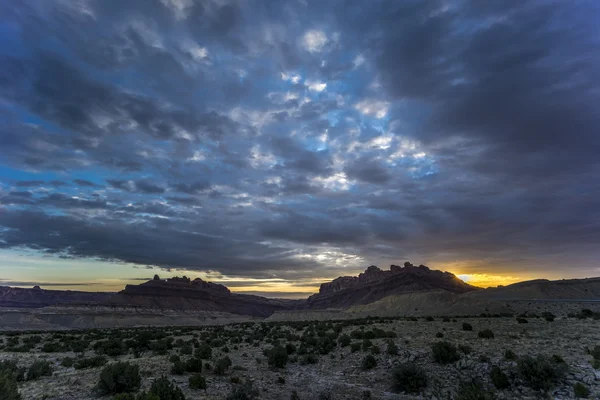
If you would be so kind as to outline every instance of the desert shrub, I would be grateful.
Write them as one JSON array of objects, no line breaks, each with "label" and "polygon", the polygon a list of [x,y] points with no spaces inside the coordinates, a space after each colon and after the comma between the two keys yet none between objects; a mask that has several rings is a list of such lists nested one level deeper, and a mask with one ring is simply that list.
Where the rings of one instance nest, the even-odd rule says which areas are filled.
[{"label": "desert shrub", "polygon": [[303,365],[308,365],[317,364],[318,362],[318,357],[314,354],[311,353],[307,354],[301,359],[300,364]]},{"label": "desert shrub", "polygon": [[507,388],[510,386],[508,378],[506,374],[497,366],[493,366],[490,372],[490,377],[492,382],[496,388],[502,390]]},{"label": "desert shrub", "polygon": [[[218,375],[224,375],[230,367],[231,367],[232,363],[231,359],[227,356],[224,357],[219,359],[215,364],[215,366],[213,372]],[[287,352],[286,355],[287,357]]]},{"label": "desert shrub", "polygon": [[479,331],[478,336],[480,338],[490,339],[494,338],[494,332],[489,329],[484,329],[486,330]]},{"label": "desert shrub", "polygon": [[40,351],[48,353],[60,352],[64,352],[69,350],[69,347],[60,343],[56,342],[45,342]]},{"label": "desert shrub", "polygon": [[297,349],[296,350],[296,346],[291,343],[287,343],[285,347],[287,354],[290,355],[295,353]]},{"label": "desert shrub", "polygon": [[125,354],[127,353],[128,349],[127,345],[122,340],[115,338],[104,340],[96,342],[93,346],[95,352],[99,355],[106,355],[110,357],[114,357]]},{"label": "desert shrub", "polygon": [[463,331],[472,331],[473,329],[472,325],[468,323],[466,323],[466,322],[462,324],[462,327]]},{"label": "desert shrub", "polygon": [[551,322],[555,320],[555,315],[550,312],[544,312],[543,311],[542,316],[546,321]]},{"label": "desert shrub", "polygon": [[512,350],[508,349],[504,351],[504,358],[507,360],[513,360],[513,361],[517,359],[518,358],[517,356]]},{"label": "desert shrub", "polygon": [[291,394],[290,395],[290,400],[300,400],[300,396],[298,394],[296,390],[292,390]]},{"label": "desert shrub", "polygon": [[75,362],[74,367],[76,369],[81,369],[99,367],[104,365],[108,362],[107,361],[106,357],[102,356],[94,356],[96,357],[86,358],[80,359]]},{"label": "desert shrub", "polygon": [[425,370],[413,363],[406,363],[395,367],[392,371],[392,379],[395,390],[408,393],[417,393],[427,386],[428,378]]},{"label": "desert shrub", "polygon": [[195,352],[195,356],[201,358],[199,359],[207,360],[211,359],[212,355],[212,349],[208,344],[204,343],[197,348]]},{"label": "desert shrub", "polygon": [[175,375],[181,375],[185,373],[186,369],[186,364],[183,362],[179,360],[174,362],[172,367],[171,369],[171,373]]},{"label": "desert shrub", "polygon": [[455,345],[445,341],[437,342],[438,343],[433,344],[432,349],[434,361],[441,364],[447,364],[455,362],[459,360],[460,356]]},{"label": "desert shrub", "polygon": [[286,382],[285,378],[282,376],[278,376],[277,381],[280,384],[285,384]]},{"label": "desert shrub", "polygon": [[186,372],[194,373],[198,373],[202,372],[202,359],[195,357],[194,357],[187,360],[184,367]]},{"label": "desert shrub", "polygon": [[33,363],[29,368],[27,372],[27,379],[28,381],[37,379],[43,376],[52,376],[52,368],[49,362],[44,360],[38,360]]},{"label": "desert shrub", "polygon": [[460,383],[458,391],[454,399],[457,400],[493,400],[493,395],[487,391],[483,389],[480,385],[473,383]]},{"label": "desert shrub", "polygon": [[10,371],[6,370],[0,370],[0,398],[3,400],[21,400],[21,397],[18,391],[18,387],[16,378]]},{"label": "desert shrub", "polygon": [[351,348],[351,352],[353,353],[360,350],[361,348],[361,343],[357,342],[353,342],[355,343],[351,343],[350,348]]},{"label": "desert shrub", "polygon": [[345,347],[351,344],[351,338],[349,335],[345,334],[339,337],[338,342],[341,347]]},{"label": "desert shrub", "polygon": [[450,318],[448,317],[443,317],[442,320],[442,322],[450,322]]},{"label": "desert shrub", "polygon": [[24,367],[19,367],[16,361],[9,360],[0,361],[0,374],[5,373],[12,376],[16,382],[20,382],[25,380],[25,376],[26,368]]},{"label": "desert shrub", "polygon": [[288,352],[283,346],[277,346],[267,351],[267,357],[269,366],[279,368],[284,368],[288,361]]},{"label": "desert shrub", "polygon": [[463,354],[467,355],[471,353],[472,352],[472,348],[470,346],[462,344],[461,343],[458,347],[458,348]]},{"label": "desert shrub", "polygon": [[189,387],[193,389],[206,389],[207,387],[206,379],[201,375],[197,374],[190,376],[189,381]]},{"label": "desert shrub", "polygon": [[590,391],[588,387],[584,384],[580,382],[577,382],[573,387],[574,393],[576,398],[588,398],[590,394]]},{"label": "desert shrub", "polygon": [[100,393],[105,394],[114,394],[126,392],[135,392],[140,388],[141,382],[141,377],[139,371],[139,367],[126,362],[118,362],[107,366],[102,370],[97,387]]},{"label": "desert shrub", "polygon": [[533,389],[547,391],[551,389],[555,386],[556,382],[563,378],[566,372],[567,368],[566,364],[554,361],[546,356],[538,355],[537,357],[525,356],[520,358],[517,365],[517,370],[521,378]]},{"label": "desert shrub", "polygon": [[152,395],[156,396],[160,400],[185,400],[185,396],[179,387],[177,386],[165,376],[162,376],[153,382],[150,388],[148,395]]},{"label": "desert shrub", "polygon": [[590,353],[593,357],[594,359],[599,360],[600,360],[600,345],[596,345],[592,351]]},{"label": "desert shrub", "polygon": [[175,355],[171,355],[169,359],[170,362],[174,363],[181,360],[179,356],[174,354]]},{"label": "desert shrub", "polygon": [[445,335],[441,332],[437,332],[435,336],[437,337],[435,338],[443,338],[444,336]]},{"label": "desert shrub", "polygon": [[390,339],[390,340],[387,341],[387,347],[386,351],[388,355],[397,355],[398,353],[398,348],[394,341]]},{"label": "desert shrub", "polygon": [[191,345],[187,344],[185,345],[183,345],[180,349],[180,354],[183,355],[191,355],[193,351],[193,347]]},{"label": "desert shrub", "polygon": [[600,359],[595,359],[592,361],[592,365],[594,369],[599,370],[600,370]]},{"label": "desert shrub", "polygon": [[64,357],[61,362],[61,366],[68,368],[72,367],[74,364],[74,359],[70,357]]},{"label": "desert shrub", "polygon": [[435,321],[433,320],[435,319],[431,316],[427,316],[426,318],[425,316],[425,320],[429,322]]},{"label": "desert shrub", "polygon": [[519,324],[524,324],[528,323],[528,320],[525,318],[521,317],[517,317],[516,320]]},{"label": "desert shrub", "polygon": [[255,400],[259,398],[259,390],[250,383],[246,383],[246,384],[233,387],[230,393],[226,398],[226,400]]},{"label": "desert shrub", "polygon": [[369,354],[362,360],[361,366],[363,370],[368,370],[376,367],[377,365],[377,361],[373,355]]},{"label": "desert shrub", "polygon": [[364,339],[362,343],[362,347],[363,351],[367,350],[369,348],[373,345],[372,341],[369,339]]},{"label": "desert shrub", "polygon": [[324,390],[319,393],[317,397],[318,400],[331,400],[333,399],[333,395],[330,390]]}]

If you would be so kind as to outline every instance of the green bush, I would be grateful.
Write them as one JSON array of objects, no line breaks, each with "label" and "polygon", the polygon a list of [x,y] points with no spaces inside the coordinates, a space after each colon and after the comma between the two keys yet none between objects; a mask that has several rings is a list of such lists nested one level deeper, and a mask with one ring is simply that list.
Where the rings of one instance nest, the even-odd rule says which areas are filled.
[{"label": "green bush", "polygon": [[408,393],[417,393],[427,386],[428,378],[425,370],[413,363],[405,363],[407,364],[402,364],[396,367],[392,370],[392,379],[395,390]]},{"label": "green bush", "polygon": [[277,346],[267,351],[267,357],[269,366],[279,368],[284,368],[288,361],[288,352],[283,346]]},{"label": "green bush", "polygon": [[74,364],[74,359],[70,357],[66,357],[62,359],[61,364],[64,367],[69,368],[73,366]]},{"label": "green bush", "polygon": [[45,360],[38,360],[33,363],[29,368],[27,372],[27,379],[28,381],[37,379],[43,376],[52,376],[52,368],[49,362]]},{"label": "green bush", "polygon": [[120,355],[127,354],[128,348],[124,341],[116,338],[112,338],[110,339],[104,340],[96,342],[93,347],[97,355],[106,355],[110,357],[115,357]]},{"label": "green bush", "polygon": [[191,345],[185,344],[187,345],[183,345],[180,349],[180,354],[183,355],[191,355],[193,351],[193,347]]},{"label": "green bush", "polygon": [[386,351],[388,355],[397,355],[398,353],[398,348],[394,341],[390,339],[387,342],[387,347]]},{"label": "green bush", "polygon": [[317,355],[310,353],[308,354],[307,354],[301,359],[300,364],[303,365],[309,365],[316,364],[318,363],[318,359]]},{"label": "green bush", "polygon": [[339,337],[338,342],[341,347],[345,347],[351,344],[351,338],[349,335],[345,334]]},{"label": "green bush", "polygon": [[555,316],[550,312],[544,312],[543,311],[542,316],[546,321],[551,322],[555,320]]},{"label": "green bush", "polygon": [[472,331],[473,329],[472,325],[468,323],[466,323],[466,322],[462,324],[462,327],[463,331]]},{"label": "green bush", "polygon": [[588,387],[582,383],[581,382],[577,382],[573,387],[574,393],[576,398],[588,398],[590,394],[590,391]]},{"label": "green bush", "polygon": [[0,361],[0,373],[5,373],[11,375],[15,381],[20,382],[25,380],[25,376],[26,368],[24,367],[19,367],[16,361],[9,360]]},{"label": "green bush", "polygon": [[567,365],[562,362],[557,362],[543,355],[539,355],[536,357],[526,356],[522,357],[518,360],[517,369],[520,377],[533,389],[547,391],[553,388],[557,382],[565,376],[567,369]]},{"label": "green bush", "polygon": [[108,362],[105,356],[95,356],[95,357],[79,359],[74,365],[75,370],[76,369],[82,369],[89,368],[100,367],[104,365]]},{"label": "green bush", "polygon": [[437,332],[435,336],[437,337],[435,338],[443,338],[444,336],[445,335],[441,332]]},{"label": "green bush", "polygon": [[171,369],[171,373],[174,375],[182,375],[185,373],[186,369],[186,364],[183,362],[179,360],[174,362],[172,367]]},{"label": "green bush", "polygon": [[493,395],[482,388],[481,386],[474,383],[460,383],[458,391],[454,399],[457,400],[493,400]]},{"label": "green bush", "polygon": [[593,357],[594,359],[599,360],[600,360],[600,345],[596,345],[592,351],[590,353]]},{"label": "green bush", "polygon": [[525,318],[521,317],[517,317],[516,320],[519,324],[524,324],[528,323],[528,320]]},{"label": "green bush", "polygon": [[497,366],[493,366],[490,372],[490,377],[492,382],[496,388],[502,390],[507,388],[510,386],[508,378],[506,374]]},{"label": "green bush", "polygon": [[517,356],[512,350],[508,349],[504,351],[504,358],[507,360],[511,360],[513,361],[517,359],[518,358]]},{"label": "green bush", "polygon": [[438,343],[433,344],[432,349],[434,361],[441,364],[448,364],[453,363],[459,360],[460,356],[455,345],[445,341],[437,342]]},{"label": "green bush", "polygon": [[207,387],[206,379],[201,375],[197,374],[190,376],[189,381],[189,387],[192,389],[201,389],[205,390]]},{"label": "green bush", "polygon": [[458,348],[463,354],[467,355],[471,353],[472,352],[472,348],[470,346],[462,344],[461,343],[458,347]]},{"label": "green bush", "polygon": [[179,387],[174,384],[174,383],[164,376],[162,376],[153,382],[150,388],[148,395],[152,395],[156,396],[160,400],[185,400],[185,396]]},{"label": "green bush", "polygon": [[254,400],[259,399],[260,394],[257,388],[255,388],[251,383],[247,383],[239,386],[234,386],[229,394],[226,398],[226,400]]},{"label": "green bush", "polygon": [[97,387],[100,393],[105,394],[114,394],[126,392],[135,392],[141,387],[141,377],[139,373],[139,367],[126,362],[119,362],[106,366],[101,372],[99,381]]},{"label": "green bush", "polygon": [[200,358],[201,359],[206,360],[210,360],[212,356],[212,349],[208,344],[204,343],[197,348],[195,352],[195,356]]},{"label": "green bush", "polygon": [[490,339],[494,338],[494,333],[489,329],[484,329],[486,330],[479,331],[478,336],[480,338]]},{"label": "green bush", "polygon": [[361,343],[357,342],[353,342],[355,343],[351,343],[350,348],[351,348],[351,352],[353,353],[360,350],[361,348]]},{"label": "green bush", "polygon": [[194,373],[198,373],[202,372],[202,359],[201,359],[197,357],[195,357],[188,359],[185,363],[185,367],[184,367],[186,372]]},{"label": "green bush", "polygon": [[363,370],[368,370],[376,367],[377,365],[377,361],[373,355],[369,354],[362,361],[361,366]]},{"label": "green bush", "polygon": [[18,391],[18,387],[16,378],[10,371],[6,370],[0,370],[0,398],[3,400],[21,400],[21,397]]},{"label": "green bush", "polygon": [[[217,361],[215,365],[214,370],[213,372],[217,375],[224,375],[228,370],[231,367],[232,363],[231,359],[227,356],[225,356]],[[287,357],[287,352],[286,355]]]}]

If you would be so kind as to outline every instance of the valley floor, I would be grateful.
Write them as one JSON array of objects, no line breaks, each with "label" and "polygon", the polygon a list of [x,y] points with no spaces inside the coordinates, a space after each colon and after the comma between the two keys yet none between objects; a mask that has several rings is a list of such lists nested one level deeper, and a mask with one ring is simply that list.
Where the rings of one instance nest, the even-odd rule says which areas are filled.
[{"label": "valley floor", "polygon": [[[142,390],[149,390],[154,380],[164,374],[179,387],[187,399],[234,399],[231,392],[247,381],[258,389],[259,399],[499,399],[576,398],[574,387],[589,389],[589,398],[600,399],[600,369],[600,359],[594,361],[593,354],[600,355],[600,319],[596,313],[561,316],[551,322],[539,316],[529,316],[519,322],[513,317],[433,318],[396,318],[309,322],[252,322],[222,326],[150,328],[51,333],[45,332],[1,335],[0,360],[15,360],[19,366],[27,368],[37,360],[48,360],[53,375],[17,383],[23,400],[54,399],[58,400],[113,399],[112,395],[99,395],[96,388],[102,368],[117,361],[125,361],[139,366]],[[189,388],[189,378],[194,373],[172,371],[176,354],[183,363],[200,355],[202,346],[211,348],[211,356],[204,360],[201,374],[208,384],[206,390]],[[397,365],[417,365],[426,374],[427,384],[412,394],[403,393],[392,376]],[[562,371],[553,378],[546,374],[541,384],[529,375],[526,362],[539,355],[548,356],[549,367]],[[75,363],[83,358],[91,359],[99,355],[106,358],[106,366],[77,369],[62,361],[69,356]],[[277,345],[287,346],[285,367],[280,368],[268,364],[273,353],[266,351]],[[494,366],[506,376],[508,388],[498,388],[490,376]],[[434,360],[433,345],[448,342],[449,358]],[[228,357],[232,363],[222,371],[215,371],[219,361]],[[490,329],[494,338],[482,338],[478,333]],[[14,352],[15,348],[28,344],[28,352]],[[387,350],[395,345],[398,354],[389,354]],[[549,388],[546,392],[532,388],[539,385]],[[485,397],[466,397],[470,391]],[[350,345],[343,345],[347,335]],[[70,350],[78,346],[77,353]]]}]

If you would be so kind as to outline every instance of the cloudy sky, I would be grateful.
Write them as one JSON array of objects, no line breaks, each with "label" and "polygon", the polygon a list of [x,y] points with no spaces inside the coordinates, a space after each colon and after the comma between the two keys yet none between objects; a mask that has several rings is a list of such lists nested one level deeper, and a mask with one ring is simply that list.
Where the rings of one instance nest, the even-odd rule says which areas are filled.
[{"label": "cloudy sky", "polygon": [[203,277],[229,285],[233,290],[293,296],[313,291],[322,280],[357,273],[372,264],[386,267],[408,261],[454,272],[470,282],[486,286],[540,277],[557,278],[599,276],[600,240],[600,3],[596,1],[449,1],[404,1],[54,0],[20,0],[0,3],[0,284],[90,290],[116,290],[154,275]]}]

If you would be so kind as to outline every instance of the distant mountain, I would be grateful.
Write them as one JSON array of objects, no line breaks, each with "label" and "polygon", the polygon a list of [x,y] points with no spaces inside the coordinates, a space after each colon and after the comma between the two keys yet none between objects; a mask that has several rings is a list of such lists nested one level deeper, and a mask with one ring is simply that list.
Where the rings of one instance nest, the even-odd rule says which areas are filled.
[{"label": "distant mountain", "polygon": [[191,311],[224,313],[253,317],[267,317],[275,313],[295,314],[295,318],[302,318],[303,311],[334,309],[365,314],[384,312],[388,314],[406,314],[417,310],[422,313],[442,313],[467,314],[479,309],[483,312],[508,312],[506,301],[553,300],[600,300],[600,278],[551,281],[540,279],[497,288],[481,289],[467,284],[451,273],[434,270],[422,265],[414,266],[407,262],[403,267],[392,265],[389,270],[382,270],[375,266],[371,266],[357,276],[344,276],[322,284],[318,293],[302,300],[272,299],[257,296],[233,293],[225,286],[200,279],[179,278],[161,279],[157,276],[139,285],[128,285],[118,293],[99,293],[71,291],[0,287],[0,307],[21,308],[39,308],[53,306],[78,306],[117,310],[127,309],[148,312],[152,310],[169,311]]},{"label": "distant mountain", "polygon": [[287,310],[301,306],[302,300],[271,299],[258,296],[231,293],[228,288],[222,285],[204,281],[199,278],[192,280],[186,277],[161,280],[156,275],[153,280],[137,285],[127,285],[124,290],[111,297],[107,302],[111,305],[115,305],[168,310],[217,311],[243,315],[266,317],[279,310]]},{"label": "distant mountain", "polygon": [[101,303],[109,299],[114,293],[102,292],[91,292],[60,290],[45,290],[36,286],[30,289],[24,288],[17,288],[0,286],[0,307],[33,308],[38,308],[61,304],[96,304]]},{"label": "distant mountain", "polygon": [[442,290],[455,294],[478,290],[480,289],[464,282],[451,273],[430,269],[423,265],[417,267],[407,262],[403,267],[392,265],[389,270],[382,270],[375,266],[370,266],[362,273],[357,276],[347,276],[338,278],[328,283],[322,284],[318,293],[307,298],[307,308],[315,309],[334,308],[346,308],[357,305],[367,304],[395,294],[415,292],[424,292]]}]

